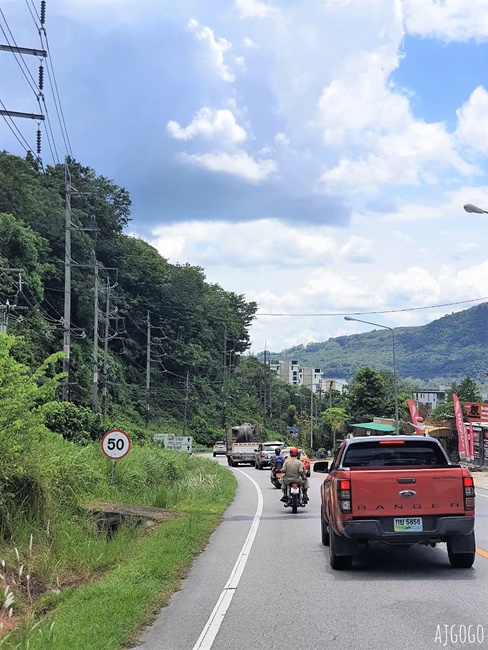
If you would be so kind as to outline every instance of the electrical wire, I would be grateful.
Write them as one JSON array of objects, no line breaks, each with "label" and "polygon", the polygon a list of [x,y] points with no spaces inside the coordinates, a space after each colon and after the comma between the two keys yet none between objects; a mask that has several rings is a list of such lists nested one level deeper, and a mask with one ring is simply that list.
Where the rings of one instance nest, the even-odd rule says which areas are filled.
[{"label": "electrical wire", "polygon": [[[62,106],[58,87],[51,55],[47,33],[45,28],[40,28],[39,32],[41,44],[48,54],[46,67],[49,81],[53,95],[54,101],[62,136],[67,153],[73,158],[72,150]],[[44,44],[42,34],[44,33],[46,43]]]},{"label": "electrical wire", "polygon": [[[35,80],[21,53],[17,53],[12,50],[12,52],[26,80],[33,92],[37,98],[37,85]],[[3,19],[10,35],[12,39],[13,43],[16,48],[18,47],[14,37],[6,19],[2,9],[0,8],[0,15]],[[9,47],[13,47],[6,32],[0,23],[0,28],[6,40]],[[33,83],[32,84],[27,75],[29,75]],[[18,56],[21,58],[19,62]]]},{"label": "electrical wire", "polygon": [[461,301],[428,306],[376,311],[357,312],[335,313],[273,313],[257,312],[255,316],[283,316],[287,317],[291,316],[308,317],[327,317],[348,316],[377,314],[384,314],[415,311],[419,310],[434,309],[444,307],[488,300],[488,297],[484,297]]},{"label": "electrical wire", "polygon": [[[7,125],[19,143],[24,149],[28,154],[29,150],[31,153],[34,149],[29,146],[29,144],[16,124],[11,116],[2,115]],[[5,105],[0,98],[0,103],[5,111],[7,111]],[[12,124],[9,123],[7,117],[9,118]],[[17,130],[18,136],[13,129]],[[22,139],[24,142],[23,144]]]}]

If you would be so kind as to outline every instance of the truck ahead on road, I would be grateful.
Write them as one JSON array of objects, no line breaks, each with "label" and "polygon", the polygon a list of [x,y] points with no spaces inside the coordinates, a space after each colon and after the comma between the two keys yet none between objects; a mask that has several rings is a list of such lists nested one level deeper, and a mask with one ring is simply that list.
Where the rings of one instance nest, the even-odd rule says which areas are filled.
[{"label": "truck ahead on road", "polygon": [[426,436],[413,435],[409,436],[375,436],[354,438],[343,441],[329,469],[327,461],[316,461],[314,471],[327,475],[321,487],[321,516],[322,544],[329,546],[332,569],[346,569],[351,568],[353,557],[372,542],[378,542],[405,547],[415,544],[434,545],[441,542],[446,542],[450,564],[454,567],[465,568],[471,567],[475,558],[475,539],[474,535],[475,505],[474,481],[467,468],[451,463],[440,443],[436,439]]},{"label": "truck ahead on road", "polygon": [[227,445],[227,458],[229,466],[233,467],[243,463],[255,464],[255,450],[262,439],[262,433],[258,427],[249,423],[244,423],[239,426],[230,427],[227,431],[226,439]]}]

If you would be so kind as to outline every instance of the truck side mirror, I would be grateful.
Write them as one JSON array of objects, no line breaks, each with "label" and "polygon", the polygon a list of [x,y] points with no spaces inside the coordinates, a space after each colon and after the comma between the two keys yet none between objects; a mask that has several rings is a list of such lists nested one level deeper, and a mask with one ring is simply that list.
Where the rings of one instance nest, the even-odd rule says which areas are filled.
[{"label": "truck side mirror", "polygon": [[326,474],[329,473],[329,465],[328,461],[316,461],[313,466],[313,471],[315,472],[322,473]]}]

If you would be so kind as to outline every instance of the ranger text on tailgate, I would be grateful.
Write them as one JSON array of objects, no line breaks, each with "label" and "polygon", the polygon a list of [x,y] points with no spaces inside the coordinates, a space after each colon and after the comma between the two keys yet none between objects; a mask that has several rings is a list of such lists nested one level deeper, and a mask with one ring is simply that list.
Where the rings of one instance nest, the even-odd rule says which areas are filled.
[{"label": "ranger text on tailgate", "polygon": [[353,557],[371,542],[377,541],[393,545],[407,546],[413,544],[434,545],[441,542],[446,542],[450,564],[454,567],[468,568],[472,566],[475,556],[474,519],[475,500],[473,479],[466,468],[451,464],[440,443],[434,437],[415,436],[377,436],[354,438],[343,441],[329,470],[327,461],[315,462],[314,471],[328,474],[321,487],[321,519],[323,544],[330,547],[330,563],[333,569],[351,568]]}]

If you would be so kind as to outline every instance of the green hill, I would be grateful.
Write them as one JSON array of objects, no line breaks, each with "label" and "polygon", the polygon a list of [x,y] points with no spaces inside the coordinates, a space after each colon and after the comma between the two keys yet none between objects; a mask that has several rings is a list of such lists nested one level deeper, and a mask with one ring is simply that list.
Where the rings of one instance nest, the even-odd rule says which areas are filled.
[{"label": "green hill", "polygon": [[[398,377],[428,381],[435,378],[444,378],[447,383],[469,376],[484,383],[488,369],[488,303],[484,303],[462,311],[447,315],[424,326],[395,328],[395,346]],[[327,341],[297,346],[278,353],[271,353],[270,357],[285,360],[298,359],[301,365],[319,367],[329,376],[349,379],[363,366],[368,365],[377,370],[392,369],[392,336],[390,331],[381,329],[366,333],[331,338]]]}]

